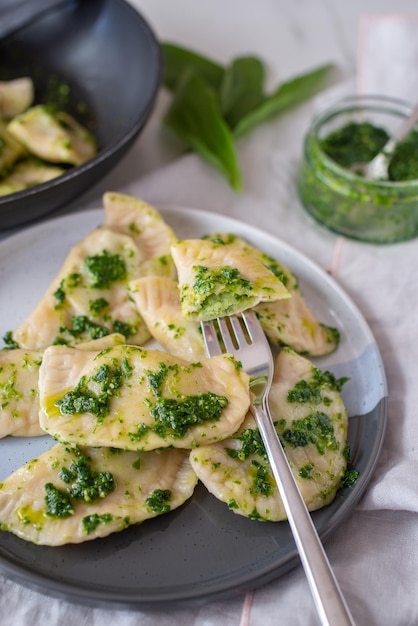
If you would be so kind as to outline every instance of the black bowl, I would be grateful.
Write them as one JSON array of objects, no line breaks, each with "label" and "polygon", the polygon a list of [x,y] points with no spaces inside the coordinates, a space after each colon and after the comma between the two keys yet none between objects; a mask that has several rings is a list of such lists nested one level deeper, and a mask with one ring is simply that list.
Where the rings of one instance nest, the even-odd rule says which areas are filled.
[{"label": "black bowl", "polygon": [[[162,60],[160,47],[150,27],[138,12],[124,0],[69,0],[43,14],[34,21],[0,42],[0,81],[27,75],[34,80],[36,102],[57,99],[56,103],[67,110],[92,130],[99,144],[99,151],[95,157],[48,182],[0,198],[0,231],[37,219],[65,205],[97,182],[117,164],[143,128],[151,113],[162,79]],[[64,100],[63,91],[56,87],[62,85],[70,87],[70,98]],[[79,103],[83,103],[82,115]]]}]

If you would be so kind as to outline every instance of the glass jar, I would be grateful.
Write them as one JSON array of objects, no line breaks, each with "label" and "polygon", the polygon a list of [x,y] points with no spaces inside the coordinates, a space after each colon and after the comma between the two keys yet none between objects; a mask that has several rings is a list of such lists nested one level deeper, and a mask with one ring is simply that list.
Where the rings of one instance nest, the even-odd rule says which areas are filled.
[{"label": "glass jar", "polygon": [[400,182],[369,180],[339,165],[322,150],[321,143],[330,133],[345,126],[349,122],[369,122],[373,125],[385,129],[390,137],[413,109],[408,103],[396,99],[370,96],[345,98],[316,117],[306,135],[304,143],[304,151],[297,182],[298,192],[303,205],[315,219],[333,231],[352,238],[378,244],[399,242],[418,236],[418,180],[411,180]]}]

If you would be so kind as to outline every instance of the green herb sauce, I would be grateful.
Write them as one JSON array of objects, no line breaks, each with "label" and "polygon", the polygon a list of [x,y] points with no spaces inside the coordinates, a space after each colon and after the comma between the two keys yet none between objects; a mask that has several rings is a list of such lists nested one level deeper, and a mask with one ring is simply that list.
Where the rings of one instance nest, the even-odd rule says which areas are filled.
[{"label": "green herb sauce", "polygon": [[338,449],[338,444],[335,437],[334,429],[329,416],[322,412],[317,411],[299,420],[294,421],[291,428],[284,430],[281,436],[284,442],[295,447],[302,447],[311,444],[315,445],[320,454],[324,454],[327,448],[333,450]]},{"label": "green herb sauce", "polygon": [[151,410],[151,414],[157,422],[157,425],[153,427],[158,429],[158,434],[164,437],[169,434],[176,438],[180,438],[186,435],[190,428],[211,420],[218,420],[220,417],[224,408],[228,405],[228,401],[226,397],[217,395],[211,392],[201,394],[188,396],[181,400],[166,398],[157,401],[155,405]]},{"label": "green herb sauce", "polygon": [[109,471],[99,472],[92,469],[90,457],[80,454],[78,459],[72,462],[69,468],[63,467],[58,475],[62,480],[70,486],[67,488],[68,495],[78,500],[82,500],[88,503],[92,503],[101,498],[106,497],[109,493],[113,492],[116,486],[112,475]]},{"label": "green herb sauce", "polygon": [[221,286],[228,286],[228,290],[245,291],[251,291],[253,288],[251,282],[242,277],[238,269],[226,266],[215,269],[210,269],[203,266],[193,266],[196,273],[195,280],[193,287],[195,293],[204,296],[210,295]]},{"label": "green herb sauce", "polygon": [[90,285],[95,288],[103,289],[107,289],[115,282],[125,280],[127,276],[127,268],[125,262],[121,256],[117,254],[110,254],[106,249],[100,254],[91,256],[84,258],[84,264],[88,272],[90,280]]},{"label": "green herb sauce", "polygon": [[145,502],[152,512],[159,514],[167,513],[171,510],[171,506],[169,503],[171,499],[172,493],[170,490],[165,490],[157,489],[153,491],[152,495],[147,498]]},{"label": "green herb sauce", "polygon": [[109,513],[98,515],[100,514],[93,514],[83,517],[82,521],[83,528],[88,536],[90,534],[101,524],[107,524],[115,518]]},{"label": "green herb sauce", "polygon": [[235,449],[227,448],[225,449],[228,455],[232,458],[243,460],[247,459],[251,454],[256,454],[266,460],[268,458],[261,435],[258,429],[246,429],[238,435],[234,435],[233,438],[240,441],[241,445],[240,449]]},{"label": "green herb sauce", "polygon": [[8,350],[12,350],[17,349],[20,347],[18,343],[13,339],[12,331],[7,331],[3,337],[3,341],[5,345],[4,349]]},{"label": "green herb sauce", "polygon": [[[113,368],[106,364],[101,365],[91,377],[82,376],[76,387],[72,390],[68,392],[60,399],[54,403],[60,410],[63,415],[75,415],[85,413],[90,413],[98,418],[99,423],[110,413],[110,401],[112,396],[116,395],[122,384],[132,376],[132,368],[125,357],[120,364],[115,364]],[[97,383],[101,390],[97,392],[88,386],[92,383]]]},{"label": "green herb sauce", "polygon": [[46,483],[45,485],[46,497],[45,495],[46,514],[51,517],[60,518],[65,518],[74,514],[74,509],[69,496],[66,492],[55,487],[52,483]]},{"label": "green herb sauce", "polygon": [[267,465],[262,464],[255,460],[251,462],[252,467],[255,468],[255,473],[252,485],[249,491],[256,496],[260,495],[266,497],[272,496],[273,490],[271,479],[269,473],[269,469]]}]

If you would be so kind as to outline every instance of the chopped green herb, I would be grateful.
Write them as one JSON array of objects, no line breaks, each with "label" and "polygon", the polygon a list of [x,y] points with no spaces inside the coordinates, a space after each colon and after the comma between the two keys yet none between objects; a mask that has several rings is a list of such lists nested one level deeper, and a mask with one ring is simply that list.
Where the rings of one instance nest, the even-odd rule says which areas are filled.
[{"label": "chopped green herb", "polygon": [[5,348],[3,349],[9,350],[19,349],[19,345],[13,338],[12,331],[7,331],[3,337],[3,340],[5,344]]},{"label": "chopped green herb", "polygon": [[88,503],[92,503],[98,499],[106,497],[109,493],[113,492],[116,486],[112,475],[109,471],[99,472],[92,469],[91,464],[91,460],[88,456],[80,454],[78,459],[72,462],[69,468],[63,467],[58,476],[66,483],[70,485],[68,488],[68,495],[76,499],[83,500]]},{"label": "chopped green herb", "polygon": [[267,460],[267,454],[260,433],[258,429],[246,429],[238,435],[234,435],[233,438],[242,442],[241,448],[237,450],[229,448],[225,448],[227,453],[231,458],[236,458],[240,460],[245,460],[252,454],[257,454],[262,458]]},{"label": "chopped green herb", "polygon": [[151,496],[147,498],[145,502],[152,512],[159,514],[168,513],[171,509],[170,502],[172,494],[170,490],[165,490],[157,489],[153,491]]},{"label": "chopped green herb", "polygon": [[101,297],[94,300],[90,301],[89,306],[89,310],[92,314],[96,316],[100,314],[103,310],[104,309],[109,306],[109,303],[105,298]]},{"label": "chopped green herb", "polygon": [[106,249],[100,254],[91,256],[84,258],[84,263],[89,273],[91,286],[95,288],[104,289],[110,288],[110,287],[113,282],[125,280],[127,276],[127,270],[125,262],[121,256],[117,254],[110,254]]},{"label": "chopped green herb", "polygon": [[329,416],[322,412],[317,411],[304,418],[294,421],[291,428],[283,431],[282,437],[285,442],[295,447],[302,447],[311,444],[315,445],[320,454],[324,454],[327,447],[335,451],[338,447],[334,432],[334,429]]},{"label": "chopped green herb", "polygon": [[92,514],[87,516],[82,519],[82,524],[85,531],[87,535],[91,534],[101,524],[107,524],[112,521],[113,517],[110,513],[100,514]]},{"label": "chopped green herb", "polygon": [[51,517],[62,518],[68,517],[74,514],[74,508],[71,503],[69,495],[56,487],[51,483],[46,483],[45,485],[46,497],[45,495],[46,514]]},{"label": "chopped green herb", "polygon": [[273,489],[269,475],[269,471],[268,466],[262,464],[255,460],[252,460],[251,465],[255,468],[256,472],[253,481],[253,483],[250,489],[250,493],[267,497],[272,495]]},{"label": "chopped green herb", "polygon": [[167,398],[163,398],[157,401],[155,405],[151,410],[151,414],[157,422],[156,426],[161,436],[165,436],[168,432],[174,437],[179,438],[185,436],[189,429],[206,421],[215,420],[219,419],[224,408],[228,405],[228,401],[226,397],[217,395],[211,392],[201,394],[188,396],[181,400]]}]

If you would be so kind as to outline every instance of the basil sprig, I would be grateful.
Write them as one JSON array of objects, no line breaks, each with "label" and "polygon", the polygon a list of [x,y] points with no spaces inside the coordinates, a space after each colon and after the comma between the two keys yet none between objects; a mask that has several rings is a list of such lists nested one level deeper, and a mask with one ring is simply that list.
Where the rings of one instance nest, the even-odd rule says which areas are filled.
[{"label": "basil sprig", "polygon": [[242,188],[242,179],[235,147],[235,140],[249,132],[263,122],[299,104],[313,96],[320,88],[325,77],[332,67],[329,63],[281,84],[270,94],[266,94],[264,86],[265,76],[265,65],[258,57],[250,56],[234,58],[227,68],[195,52],[170,43],[162,43],[164,65],[163,83],[174,95],[163,122],[193,150],[224,175],[234,189],[239,192]]}]

